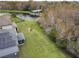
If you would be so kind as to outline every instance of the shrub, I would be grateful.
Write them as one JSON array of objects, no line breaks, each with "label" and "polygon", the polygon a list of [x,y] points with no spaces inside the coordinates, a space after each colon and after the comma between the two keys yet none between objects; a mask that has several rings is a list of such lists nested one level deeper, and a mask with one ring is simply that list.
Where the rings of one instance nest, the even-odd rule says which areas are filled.
[{"label": "shrub", "polygon": [[58,32],[55,27],[53,27],[49,34],[50,39],[53,39],[51,40],[56,41],[57,35],[58,37]]},{"label": "shrub", "polygon": [[[57,45],[63,48],[66,48],[67,44],[67,39],[63,38],[64,39],[59,39],[59,42],[56,42],[59,44]],[[62,43],[62,44],[61,45],[61,43]]]}]

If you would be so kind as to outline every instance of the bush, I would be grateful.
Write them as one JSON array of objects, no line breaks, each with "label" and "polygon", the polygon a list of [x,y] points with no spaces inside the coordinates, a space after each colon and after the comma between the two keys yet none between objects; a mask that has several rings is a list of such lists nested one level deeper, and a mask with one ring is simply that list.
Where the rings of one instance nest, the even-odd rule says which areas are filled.
[{"label": "bush", "polygon": [[[67,44],[67,39],[63,38],[64,39],[59,39],[58,46],[63,47],[61,48],[66,48]],[[61,45],[61,43],[62,43],[62,44]]]},{"label": "bush", "polygon": [[[49,32],[49,36],[52,41],[57,42],[58,46],[63,47],[65,48],[67,45],[67,39],[63,38],[62,39],[58,39],[58,43],[56,39],[58,36],[58,30],[57,32],[56,27],[53,27],[50,33]],[[61,45],[61,43],[62,43],[62,44]]]},{"label": "bush", "polygon": [[16,17],[16,13],[11,13],[11,17]]},{"label": "bush", "polygon": [[50,39],[53,39],[51,40],[56,41],[57,35],[58,37],[58,32],[55,27],[53,27],[49,34]]},{"label": "bush", "polygon": [[11,18],[12,22],[18,23],[23,21],[21,20],[17,17],[13,17]]}]

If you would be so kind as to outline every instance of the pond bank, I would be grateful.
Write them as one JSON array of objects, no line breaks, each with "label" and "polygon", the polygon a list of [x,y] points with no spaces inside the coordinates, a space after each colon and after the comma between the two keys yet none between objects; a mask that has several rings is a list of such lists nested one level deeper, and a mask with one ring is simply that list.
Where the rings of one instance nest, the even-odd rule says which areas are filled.
[{"label": "pond bank", "polygon": [[24,14],[16,14],[16,17],[20,18],[22,20],[36,20],[40,17],[33,17],[27,14],[23,15]]}]

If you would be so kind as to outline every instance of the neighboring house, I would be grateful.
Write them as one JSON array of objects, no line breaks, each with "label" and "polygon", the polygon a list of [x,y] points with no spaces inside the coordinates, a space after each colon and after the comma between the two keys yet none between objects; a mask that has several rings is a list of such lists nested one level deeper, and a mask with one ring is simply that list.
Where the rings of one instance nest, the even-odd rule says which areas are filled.
[{"label": "neighboring house", "polygon": [[30,16],[37,17],[39,17],[41,12],[43,11],[40,9],[36,9],[38,10],[32,10],[32,13],[30,13]]},{"label": "neighboring house", "polygon": [[[7,15],[0,15],[0,57],[2,57],[5,58],[6,57],[6,58],[16,58],[16,57],[19,57],[19,48],[18,47],[20,41],[22,45],[24,42],[21,42],[22,41],[26,39],[24,37],[22,33],[20,34],[20,36],[18,35],[18,33],[17,33],[17,25],[14,23],[11,22],[10,15],[7,14]],[[23,38],[21,39],[21,37]],[[20,37],[20,36],[22,36]],[[19,38],[18,38],[19,37]]]},{"label": "neighboring house", "polygon": [[36,9],[38,10],[32,10],[33,13],[39,13],[43,11],[40,9]]},{"label": "neighboring house", "polygon": [[3,14],[1,15],[0,16],[0,29],[9,29],[13,28],[17,29],[17,25],[14,23],[12,23],[10,17],[11,19],[10,14]]},{"label": "neighboring house", "polygon": [[9,26],[9,28],[12,24],[11,20],[10,19],[10,15],[9,14],[7,15],[3,14],[5,15],[1,14],[3,15],[0,15],[0,28],[3,28],[5,26]]}]

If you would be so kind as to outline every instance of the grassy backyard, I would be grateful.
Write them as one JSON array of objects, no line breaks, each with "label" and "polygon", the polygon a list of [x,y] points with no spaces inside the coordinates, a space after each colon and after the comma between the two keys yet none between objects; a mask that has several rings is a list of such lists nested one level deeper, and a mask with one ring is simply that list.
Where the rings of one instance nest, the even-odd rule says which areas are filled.
[{"label": "grassy backyard", "polygon": [[[42,30],[39,26],[35,21],[31,21],[27,20],[27,21],[20,22],[18,23],[17,21],[18,29],[18,30],[24,33],[26,39],[24,45],[20,46],[20,57],[70,57],[70,56],[60,50],[55,44],[51,42],[49,38],[44,34]],[[31,30],[32,31],[29,31],[29,27]],[[17,19],[19,18],[15,18],[13,19]],[[16,23],[16,20],[15,21]]]}]

